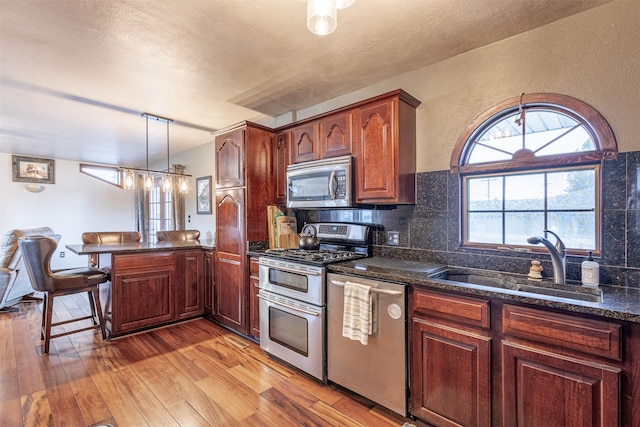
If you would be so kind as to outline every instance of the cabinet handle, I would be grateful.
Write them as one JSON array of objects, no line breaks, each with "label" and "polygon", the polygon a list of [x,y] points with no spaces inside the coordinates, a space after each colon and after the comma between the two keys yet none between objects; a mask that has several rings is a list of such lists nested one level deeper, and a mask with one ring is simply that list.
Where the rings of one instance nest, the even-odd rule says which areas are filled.
[{"label": "cabinet handle", "polygon": [[[402,294],[402,292],[398,291],[388,290],[375,288],[371,288],[369,292],[387,295],[397,296]],[[331,283],[336,286],[344,287],[346,283],[335,280],[330,280],[330,284]],[[355,283],[357,282],[353,282],[351,283]]]},{"label": "cabinet handle", "polygon": [[292,273],[302,275],[306,275],[319,276],[322,274],[321,273],[313,271],[303,271],[285,267],[281,266],[275,266],[258,262],[259,265],[267,267],[271,269],[279,270]]}]

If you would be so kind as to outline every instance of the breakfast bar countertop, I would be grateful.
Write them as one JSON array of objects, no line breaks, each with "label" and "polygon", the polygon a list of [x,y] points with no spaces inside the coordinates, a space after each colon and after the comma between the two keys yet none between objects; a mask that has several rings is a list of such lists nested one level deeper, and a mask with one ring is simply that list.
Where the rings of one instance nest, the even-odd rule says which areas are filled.
[{"label": "breakfast bar countertop", "polygon": [[[421,269],[419,265],[426,264],[415,261],[407,261],[381,257],[375,257],[364,263],[360,260],[348,261],[332,264],[327,268],[331,272],[339,272],[371,278],[400,282],[415,286],[487,297],[565,310],[577,313],[587,314],[637,323],[640,323],[640,289],[636,288],[604,285],[598,286],[602,291],[602,302],[590,302],[504,289],[466,283],[454,282],[433,277],[434,269],[430,268]],[[415,268],[404,268],[407,263],[415,266]],[[444,270],[447,266],[441,266]]]},{"label": "breakfast bar countertop", "polygon": [[202,239],[191,241],[172,241],[153,243],[142,243],[138,242],[134,243],[98,244],[71,244],[64,246],[70,251],[78,255],[117,253],[133,253],[176,250],[193,249],[200,249],[211,250],[215,249],[215,244],[213,240],[209,239]]}]

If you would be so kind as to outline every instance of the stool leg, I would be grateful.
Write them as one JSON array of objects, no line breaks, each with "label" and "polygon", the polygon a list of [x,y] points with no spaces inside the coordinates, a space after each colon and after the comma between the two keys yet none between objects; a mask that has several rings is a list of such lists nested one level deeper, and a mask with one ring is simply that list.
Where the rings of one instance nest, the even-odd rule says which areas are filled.
[{"label": "stool leg", "polygon": [[106,332],[102,310],[99,295],[99,289],[95,289],[89,292],[90,305],[92,306],[92,311],[94,314],[94,325],[95,323],[95,315],[97,312],[98,324],[100,327],[101,332],[103,341],[107,339]]},{"label": "stool leg", "polygon": [[[46,303],[46,314],[44,344],[44,354],[49,354],[49,349],[51,337],[52,320],[52,316],[54,301],[54,296],[51,292],[47,292],[45,297]],[[43,317],[45,314],[43,312]]]},{"label": "stool leg", "polygon": [[46,319],[46,315],[48,303],[48,292],[45,292],[44,294],[42,310],[41,327],[41,332],[40,339],[44,341],[45,335]]}]

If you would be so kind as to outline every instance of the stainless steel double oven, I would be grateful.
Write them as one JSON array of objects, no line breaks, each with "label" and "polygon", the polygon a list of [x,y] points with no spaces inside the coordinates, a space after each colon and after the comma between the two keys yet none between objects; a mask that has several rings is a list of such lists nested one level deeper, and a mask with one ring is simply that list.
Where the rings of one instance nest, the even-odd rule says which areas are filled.
[{"label": "stainless steel double oven", "polygon": [[[360,225],[328,223],[316,223],[317,235],[322,243],[319,251],[283,250],[269,251],[259,258],[260,338],[260,346],[268,353],[288,363],[326,383],[326,265],[337,261],[367,257],[370,246],[362,241],[369,241],[369,227]],[[360,242],[360,246],[356,246],[354,242]]]}]

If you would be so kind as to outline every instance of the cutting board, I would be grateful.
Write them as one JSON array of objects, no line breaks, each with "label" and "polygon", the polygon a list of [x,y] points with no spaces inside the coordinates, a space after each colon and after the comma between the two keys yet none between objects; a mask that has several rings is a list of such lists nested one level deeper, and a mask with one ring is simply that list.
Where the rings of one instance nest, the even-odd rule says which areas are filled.
[{"label": "cutting board", "polygon": [[276,218],[276,233],[278,245],[279,248],[298,248],[300,236],[297,232],[297,221],[295,217],[289,216],[280,216]]},{"label": "cutting board", "polygon": [[267,216],[269,239],[269,249],[278,248],[278,240],[276,230],[276,218],[285,214],[276,206],[268,205],[267,208]]}]

